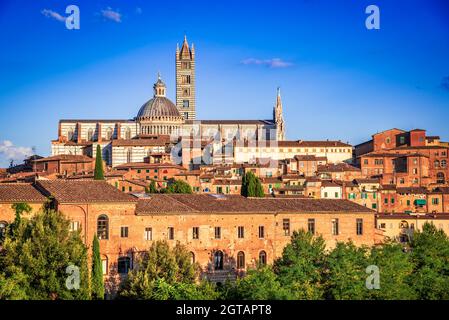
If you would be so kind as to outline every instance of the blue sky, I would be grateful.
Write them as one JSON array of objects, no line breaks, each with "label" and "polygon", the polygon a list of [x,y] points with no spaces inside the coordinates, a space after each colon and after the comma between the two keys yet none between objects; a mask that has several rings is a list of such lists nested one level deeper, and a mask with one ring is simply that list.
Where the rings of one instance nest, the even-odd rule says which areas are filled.
[{"label": "blue sky", "polygon": [[[6,166],[10,157],[20,158],[32,146],[41,156],[50,154],[50,140],[57,138],[58,119],[127,119],[135,116],[140,106],[152,96],[152,86],[159,70],[168,87],[168,97],[174,100],[174,50],[186,32],[189,41],[195,43],[197,58],[197,114],[199,119],[263,119],[271,117],[277,86],[281,86],[288,139],[338,139],[356,144],[368,139],[373,133],[393,127],[427,129],[429,134],[449,140],[449,2],[445,0],[392,0],[212,1],[134,1],[130,0],[102,1],[53,0],[17,1],[1,0],[0,8],[0,166]],[[65,8],[71,4],[79,5],[81,15],[80,30],[67,30],[61,18],[66,17]],[[365,7],[375,3],[380,9],[380,30],[367,30],[365,26]]]}]

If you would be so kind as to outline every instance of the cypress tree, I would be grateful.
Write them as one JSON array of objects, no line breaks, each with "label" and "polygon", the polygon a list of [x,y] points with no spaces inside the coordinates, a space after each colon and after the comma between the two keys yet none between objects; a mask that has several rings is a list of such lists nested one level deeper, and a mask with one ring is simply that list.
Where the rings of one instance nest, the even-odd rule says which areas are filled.
[{"label": "cypress tree", "polygon": [[99,242],[96,233],[94,236],[92,250],[92,270],[91,279],[92,289],[91,287],[92,293],[92,299],[100,300],[104,299],[104,290],[103,273],[101,260]]},{"label": "cypress tree", "polygon": [[248,192],[247,177],[246,172],[244,172],[242,178],[241,195],[246,197],[248,196]]},{"label": "cypress tree", "polygon": [[247,196],[250,197],[255,197],[256,195],[256,179],[255,175],[251,172],[248,172],[247,181],[247,186],[248,184],[247,191]]},{"label": "cypress tree", "polygon": [[103,162],[102,159],[101,150],[100,145],[97,145],[96,154],[95,168],[94,175],[94,180],[104,180]]},{"label": "cypress tree", "polygon": [[263,187],[259,178],[257,176],[256,179],[256,192],[255,197],[263,197],[265,196],[264,192]]}]

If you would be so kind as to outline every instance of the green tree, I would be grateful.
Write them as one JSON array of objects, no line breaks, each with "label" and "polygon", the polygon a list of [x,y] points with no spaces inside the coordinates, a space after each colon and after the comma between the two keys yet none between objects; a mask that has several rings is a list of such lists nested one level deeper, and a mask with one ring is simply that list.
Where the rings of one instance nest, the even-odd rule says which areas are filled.
[{"label": "green tree", "polygon": [[[10,236],[13,237],[14,236],[14,232],[20,224],[23,213],[29,214],[32,210],[31,206],[29,204],[24,202],[19,202],[21,203],[14,203],[11,207],[15,212],[15,219],[8,229],[9,229]],[[3,241],[4,235],[1,235],[0,242]]]},{"label": "green tree", "polygon": [[242,179],[241,191],[241,195],[247,197],[248,195],[248,185],[247,176],[246,172],[243,172]]},{"label": "green tree", "polygon": [[162,191],[164,193],[171,193],[188,194],[192,194],[193,192],[191,186],[186,182],[182,180],[176,180],[178,179],[170,181],[166,190]]},{"label": "green tree", "polygon": [[282,285],[270,266],[260,266],[258,269],[249,270],[246,276],[237,280],[235,287],[231,294],[230,299],[257,300],[285,300],[294,298],[294,295],[289,291],[288,287]]},{"label": "green tree", "polygon": [[321,236],[315,237],[309,233],[301,230],[299,231],[294,231],[290,243],[285,246],[282,256],[276,260],[273,267],[274,271],[278,276],[282,286],[288,288],[295,293],[295,299],[319,299],[323,298],[324,291],[323,284],[323,278],[325,258],[325,241]]},{"label": "green tree", "polygon": [[[87,262],[87,249],[83,243],[79,232],[69,232],[69,221],[61,213],[51,210],[44,210],[29,218],[21,218],[19,223],[13,226],[13,237],[8,233],[5,238],[0,257],[0,293],[9,298],[15,298],[39,300],[44,299],[90,299],[89,280]],[[79,288],[66,286],[66,282],[76,276],[72,269],[71,274],[66,273],[70,266],[78,267],[79,275]]]},{"label": "green tree", "polygon": [[152,180],[149,186],[149,190],[148,188],[147,193],[154,194],[154,193],[158,193],[157,187],[156,186],[156,182],[153,180]]},{"label": "green tree", "polygon": [[100,300],[104,299],[104,290],[105,292],[104,286],[103,275],[102,264],[100,254],[100,247],[98,238],[96,233],[94,237],[92,245],[92,265],[91,284],[91,288],[92,298],[95,299]]},{"label": "green tree", "polygon": [[380,284],[380,289],[373,289],[369,291],[369,298],[379,300],[411,300],[417,298],[412,286],[408,283],[408,279],[411,275],[413,271],[413,264],[408,253],[404,253],[401,245],[396,243],[386,243],[381,246],[372,247],[368,264],[377,266],[379,268]]},{"label": "green tree", "polygon": [[247,190],[248,188],[247,195],[249,197],[255,197],[256,195],[256,188],[257,184],[256,177],[253,172],[248,172],[247,175],[247,183],[248,185]]},{"label": "green tree", "polygon": [[433,224],[425,223],[421,232],[416,232],[410,244],[411,254],[411,260],[415,266],[412,274],[409,278],[410,283],[418,295],[418,299],[433,300],[445,300],[449,299],[449,239],[443,230],[436,228]]},{"label": "green tree", "polygon": [[367,299],[369,291],[366,287],[366,281],[367,275],[365,271],[367,266],[369,265],[367,248],[355,246],[352,242],[345,243],[339,242],[326,259],[327,270],[326,283],[326,298],[340,300]]},{"label": "green tree", "polygon": [[190,254],[185,247],[178,243],[172,250],[166,241],[157,241],[151,246],[149,250],[138,259],[137,268],[129,272],[128,278],[120,289],[119,294],[120,298],[133,299],[150,299],[154,300],[183,299],[213,299],[218,297],[218,293],[216,292],[211,284],[204,282],[199,282],[198,265],[191,262]]},{"label": "green tree", "polygon": [[261,182],[260,178],[256,177],[256,182],[255,197],[264,197],[265,195]]},{"label": "green tree", "polygon": [[94,180],[104,180],[104,173],[103,162],[102,158],[101,149],[100,145],[97,145],[96,152],[95,166],[94,175]]}]

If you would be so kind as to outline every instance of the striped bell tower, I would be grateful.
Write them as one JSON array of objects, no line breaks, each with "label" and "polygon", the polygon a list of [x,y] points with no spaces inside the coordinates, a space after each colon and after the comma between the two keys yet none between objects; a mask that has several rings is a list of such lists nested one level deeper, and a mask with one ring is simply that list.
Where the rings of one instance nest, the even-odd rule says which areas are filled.
[{"label": "striped bell tower", "polygon": [[176,105],[178,110],[185,120],[192,120],[196,118],[195,101],[195,51],[193,43],[190,48],[185,35],[181,50],[177,44],[176,53]]}]

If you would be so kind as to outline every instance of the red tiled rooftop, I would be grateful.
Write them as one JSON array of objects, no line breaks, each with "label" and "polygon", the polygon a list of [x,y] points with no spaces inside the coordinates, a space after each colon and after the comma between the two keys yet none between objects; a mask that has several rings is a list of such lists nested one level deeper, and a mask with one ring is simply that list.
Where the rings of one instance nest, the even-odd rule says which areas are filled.
[{"label": "red tiled rooftop", "polygon": [[36,186],[45,194],[54,197],[59,203],[73,203],[96,202],[129,202],[136,201],[136,198],[120,191],[105,181],[89,180],[80,180],[76,181],[66,180],[38,180]]},{"label": "red tiled rooftop", "polygon": [[179,194],[153,194],[150,199],[141,199],[138,203],[136,213],[140,214],[190,212],[205,213],[223,212],[248,213],[268,213],[291,212],[359,212],[374,213],[374,211],[347,200],[286,198],[247,198],[236,195],[221,195],[217,196],[201,194],[191,194],[187,195]]},{"label": "red tiled rooftop", "polygon": [[43,194],[36,189],[33,185],[25,183],[6,183],[4,184],[0,184],[0,202],[45,202],[47,199]]}]

